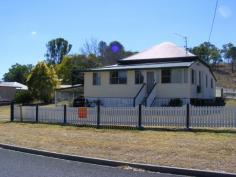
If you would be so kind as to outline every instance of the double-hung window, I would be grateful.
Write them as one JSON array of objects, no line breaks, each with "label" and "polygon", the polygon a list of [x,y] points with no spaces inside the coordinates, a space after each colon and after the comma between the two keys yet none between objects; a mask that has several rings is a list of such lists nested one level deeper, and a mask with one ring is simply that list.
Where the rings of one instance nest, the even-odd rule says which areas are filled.
[{"label": "double-hung window", "polygon": [[141,71],[135,71],[135,84],[143,84],[144,80],[144,77]]},{"label": "double-hung window", "polygon": [[163,69],[161,72],[161,79],[162,83],[171,83],[171,70],[169,69]]},{"label": "double-hung window", "polygon": [[127,82],[127,71],[119,70],[121,71],[111,71],[110,74],[110,84],[126,84]]},{"label": "double-hung window", "polygon": [[192,84],[195,84],[196,82],[196,71],[192,69],[191,72],[191,80]]},{"label": "double-hung window", "polygon": [[101,85],[101,73],[99,72],[94,72],[93,75],[93,85]]}]

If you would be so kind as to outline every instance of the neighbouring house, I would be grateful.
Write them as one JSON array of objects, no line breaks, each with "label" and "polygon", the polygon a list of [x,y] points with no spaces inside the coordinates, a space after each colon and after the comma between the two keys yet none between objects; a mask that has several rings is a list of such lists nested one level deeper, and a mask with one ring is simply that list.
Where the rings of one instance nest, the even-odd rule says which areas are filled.
[{"label": "neighbouring house", "polygon": [[169,42],[165,42],[144,51],[123,59],[120,59],[116,65],[114,65],[91,69],[84,72],[84,98],[90,101],[100,100],[103,106],[136,106],[140,104],[147,106],[158,106],[167,105],[171,100],[176,99],[180,100],[184,104],[189,103],[191,99],[206,100],[211,100],[215,98],[215,85],[216,80],[212,71],[208,64],[201,60],[195,55],[185,50],[184,48],[178,47],[174,44]]},{"label": "neighbouring house", "polygon": [[78,84],[74,85],[61,85],[56,89],[55,90],[55,95],[54,97],[56,106],[57,105],[67,105],[71,106],[73,105],[73,101],[81,96],[83,96],[83,85],[81,84]]},{"label": "neighbouring house", "polygon": [[28,90],[28,87],[20,83],[16,82],[6,82],[0,81],[0,102],[9,102],[14,100],[16,92],[19,91],[24,90]]}]

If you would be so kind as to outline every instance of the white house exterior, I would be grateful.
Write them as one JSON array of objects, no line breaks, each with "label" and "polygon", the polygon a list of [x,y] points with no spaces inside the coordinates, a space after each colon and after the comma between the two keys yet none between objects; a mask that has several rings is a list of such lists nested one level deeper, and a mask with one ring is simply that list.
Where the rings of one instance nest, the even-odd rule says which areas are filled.
[{"label": "white house exterior", "polygon": [[144,104],[147,106],[159,106],[162,104],[167,104],[172,99],[180,98],[185,103],[189,103],[191,99],[205,99],[209,100],[215,98],[215,78],[209,66],[198,58],[198,57],[173,44],[174,43],[165,42],[132,56],[119,60],[118,64],[89,70],[84,73],[84,96],[88,101],[96,100],[100,100],[103,106],[136,106],[139,104]]}]

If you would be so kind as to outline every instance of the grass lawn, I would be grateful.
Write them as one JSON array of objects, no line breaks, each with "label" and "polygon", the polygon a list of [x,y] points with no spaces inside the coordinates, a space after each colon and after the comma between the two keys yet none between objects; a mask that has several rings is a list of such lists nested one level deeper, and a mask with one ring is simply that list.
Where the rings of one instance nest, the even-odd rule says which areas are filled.
[{"label": "grass lawn", "polygon": [[32,124],[16,123],[0,122],[0,143],[5,143],[12,144],[57,152],[110,159],[135,162],[182,167],[189,168],[214,170],[219,171],[233,172],[236,173],[236,132],[226,133],[228,132],[209,132],[203,131],[195,132],[173,131],[157,131],[147,130],[143,131],[133,130],[121,130],[105,129],[85,128],[69,126],[50,125],[40,124]]},{"label": "grass lawn", "polygon": [[234,99],[226,99],[225,102],[226,102],[226,106],[234,106],[235,108],[236,104],[236,100]]},{"label": "grass lawn", "polygon": [[0,106],[0,121],[3,120],[9,120],[10,118],[10,106],[9,105],[7,106]]}]

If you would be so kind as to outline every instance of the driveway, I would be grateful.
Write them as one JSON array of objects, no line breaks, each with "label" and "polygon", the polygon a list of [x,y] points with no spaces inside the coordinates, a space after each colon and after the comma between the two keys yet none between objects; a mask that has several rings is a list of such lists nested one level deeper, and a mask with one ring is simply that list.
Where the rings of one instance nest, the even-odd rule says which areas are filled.
[{"label": "driveway", "polygon": [[3,177],[173,177],[177,175],[175,175],[156,173],[140,171],[129,169],[117,168],[97,165],[65,160],[58,159],[41,156],[35,155],[19,152],[2,149],[0,149],[0,176]]}]

